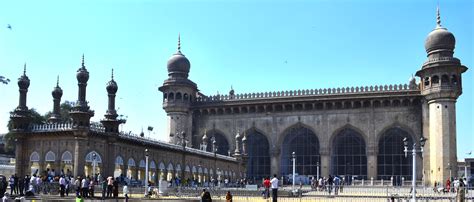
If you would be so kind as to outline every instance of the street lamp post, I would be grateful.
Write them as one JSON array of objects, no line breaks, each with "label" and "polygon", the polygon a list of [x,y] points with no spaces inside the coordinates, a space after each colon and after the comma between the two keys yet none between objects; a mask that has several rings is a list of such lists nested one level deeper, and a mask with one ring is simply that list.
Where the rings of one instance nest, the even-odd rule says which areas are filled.
[{"label": "street lamp post", "polygon": [[145,184],[144,182],[145,186],[145,198],[148,194],[147,190],[148,184],[148,177],[149,179],[148,173],[149,175],[148,170],[148,157],[149,159],[148,149],[145,149]]},{"label": "street lamp post", "polygon": [[93,167],[92,176],[94,181],[95,181],[95,177],[96,165],[96,160],[97,154],[95,152],[92,154],[93,162],[92,160]]},{"label": "street lamp post", "polygon": [[295,174],[296,160],[296,156],[295,152],[292,152],[293,168],[292,183],[292,190],[295,190]]},{"label": "street lamp post", "polygon": [[315,180],[319,180],[319,160],[317,163],[317,179]]},{"label": "street lamp post", "polygon": [[[416,143],[413,143],[412,154],[412,196],[412,200],[415,202],[416,200],[416,153],[419,152],[423,154],[423,148],[427,139],[422,136],[420,139],[420,150],[417,150],[416,147]],[[405,156],[406,158],[408,153],[409,152],[408,147],[408,139],[406,136],[403,140],[404,144],[404,148]]]}]

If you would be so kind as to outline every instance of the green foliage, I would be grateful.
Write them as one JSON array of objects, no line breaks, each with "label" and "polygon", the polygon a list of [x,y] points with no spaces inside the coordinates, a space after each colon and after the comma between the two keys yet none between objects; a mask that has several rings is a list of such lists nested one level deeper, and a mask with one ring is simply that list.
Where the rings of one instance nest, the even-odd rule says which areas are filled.
[{"label": "green foliage", "polygon": [[[61,114],[60,122],[67,122],[71,121],[71,118],[69,113],[72,108],[74,104],[75,103],[68,101],[64,101],[60,106],[60,116]],[[53,111],[48,111],[44,116],[47,121],[51,116],[52,112]]]}]

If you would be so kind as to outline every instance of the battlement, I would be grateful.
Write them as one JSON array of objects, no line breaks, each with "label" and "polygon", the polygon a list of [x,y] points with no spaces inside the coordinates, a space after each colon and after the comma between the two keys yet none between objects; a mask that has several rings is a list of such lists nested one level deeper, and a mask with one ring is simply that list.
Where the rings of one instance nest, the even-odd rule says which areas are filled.
[{"label": "battlement", "polygon": [[404,92],[415,91],[419,90],[418,86],[411,86],[407,84],[398,84],[392,85],[379,85],[373,86],[353,87],[333,88],[311,89],[302,90],[284,91],[278,91],[258,93],[248,93],[232,95],[215,95],[195,98],[197,103],[204,103],[224,101],[237,100],[251,100],[262,99],[275,98],[294,97],[317,96],[336,95],[367,94],[374,93],[397,92]]}]

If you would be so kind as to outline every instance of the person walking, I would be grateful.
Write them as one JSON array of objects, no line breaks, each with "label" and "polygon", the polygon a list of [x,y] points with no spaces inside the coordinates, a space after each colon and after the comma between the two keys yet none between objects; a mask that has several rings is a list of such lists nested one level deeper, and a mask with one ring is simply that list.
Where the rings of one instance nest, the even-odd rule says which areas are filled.
[{"label": "person walking", "polygon": [[262,198],[266,199],[269,198],[270,192],[270,183],[271,185],[270,181],[269,176],[267,179],[266,177],[263,183],[264,189],[264,197]]},{"label": "person walking", "polygon": [[65,193],[66,184],[66,180],[65,180],[64,176],[61,176],[59,180],[60,188],[60,197],[64,197]]},{"label": "person walking", "polygon": [[104,178],[102,178],[101,186],[102,188],[102,199],[103,201],[106,197],[107,189],[108,185],[107,184],[107,180]]},{"label": "person walking", "polygon": [[119,187],[118,178],[116,178],[113,182],[113,196],[116,200],[118,198],[118,194],[119,190],[118,192]]},{"label": "person walking", "polygon": [[129,191],[126,181],[123,187],[123,192],[125,199],[126,202],[128,202],[129,196],[128,198]]},{"label": "person walking", "polygon": [[338,194],[340,183],[340,178],[337,176],[335,176],[333,182],[334,180],[334,191],[335,195],[339,195]]},{"label": "person walking", "polygon": [[329,175],[329,178],[327,180],[328,191],[329,195],[331,194],[333,182],[333,179],[331,175]]},{"label": "person walking", "polygon": [[229,190],[228,192],[227,190],[226,198],[226,202],[232,202],[232,195]]},{"label": "person walking", "polygon": [[106,196],[107,198],[112,197],[113,188],[113,184],[114,180],[112,176],[109,176],[107,179],[107,196]]},{"label": "person walking", "polygon": [[270,182],[271,183],[272,195],[272,200],[273,202],[277,202],[278,188],[278,181],[279,181],[276,174],[274,174],[274,175]]},{"label": "person walking", "polygon": [[10,195],[14,195],[13,194],[15,190],[15,185],[14,176],[12,175],[9,180],[10,186]]}]

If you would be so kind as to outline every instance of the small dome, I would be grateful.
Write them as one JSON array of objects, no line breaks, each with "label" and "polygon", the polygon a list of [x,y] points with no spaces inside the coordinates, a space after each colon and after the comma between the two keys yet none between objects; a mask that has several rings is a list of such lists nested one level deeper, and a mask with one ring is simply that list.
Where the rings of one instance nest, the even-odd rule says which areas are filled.
[{"label": "small dome", "polygon": [[27,89],[29,87],[30,83],[30,81],[28,77],[25,74],[21,76],[18,80],[18,85],[20,89]]},{"label": "small dome", "polygon": [[53,89],[52,94],[53,98],[54,98],[58,99],[62,97],[63,93],[62,89],[58,86],[57,86]]},{"label": "small dome", "polygon": [[86,67],[81,67],[83,68],[78,69],[76,76],[76,77],[78,81],[78,82],[85,83],[88,81],[89,77],[89,72],[84,68]]},{"label": "small dome", "polygon": [[115,94],[117,92],[118,88],[118,86],[116,82],[113,79],[107,83],[106,89],[109,94]]},{"label": "small dome", "polygon": [[179,50],[178,53],[175,54],[168,60],[167,67],[169,74],[177,73],[186,74],[186,76],[189,72],[190,68],[190,62]]},{"label": "small dome", "polygon": [[453,51],[455,47],[455,39],[454,35],[445,28],[441,27],[438,27],[431,32],[430,32],[426,39],[425,44],[425,49],[427,53],[429,53],[436,50],[448,50]]}]

